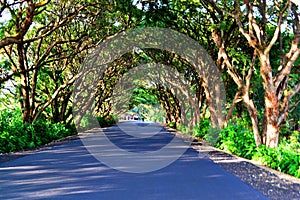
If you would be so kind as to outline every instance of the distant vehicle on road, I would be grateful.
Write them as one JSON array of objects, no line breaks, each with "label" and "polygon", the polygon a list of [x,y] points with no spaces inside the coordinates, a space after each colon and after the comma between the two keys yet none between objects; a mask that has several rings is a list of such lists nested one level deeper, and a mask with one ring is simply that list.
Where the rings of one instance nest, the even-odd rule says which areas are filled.
[{"label": "distant vehicle on road", "polygon": [[140,120],[140,115],[138,114],[134,114],[133,116],[132,114],[132,119],[135,120]]},{"label": "distant vehicle on road", "polygon": [[141,117],[137,114],[134,114],[132,117],[133,120],[139,120],[140,118]]}]

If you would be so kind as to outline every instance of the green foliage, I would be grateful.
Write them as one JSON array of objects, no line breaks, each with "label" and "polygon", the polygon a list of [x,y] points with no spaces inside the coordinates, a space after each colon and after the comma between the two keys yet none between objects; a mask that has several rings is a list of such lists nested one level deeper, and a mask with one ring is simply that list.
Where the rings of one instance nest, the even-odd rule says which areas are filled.
[{"label": "green foliage", "polygon": [[193,136],[203,139],[204,139],[206,134],[207,134],[209,129],[210,129],[211,124],[209,119],[203,119],[205,120],[201,120],[198,125],[193,128]]},{"label": "green foliage", "polygon": [[241,120],[237,120],[237,122],[229,122],[228,126],[223,129],[220,134],[218,143],[215,145],[219,148],[232,153],[239,156],[249,159],[251,159],[256,150],[256,146],[253,133],[248,129],[246,127],[248,126],[245,126],[247,122]]},{"label": "green foliage", "polygon": [[42,119],[39,120],[33,123],[27,124],[23,123],[20,114],[20,110],[11,111],[7,109],[0,111],[0,152],[4,153],[31,148],[45,144],[49,143],[54,140],[62,138],[67,136],[77,134],[75,127],[72,125],[67,125],[58,123],[54,124],[49,123]]},{"label": "green foliage", "polygon": [[100,127],[107,127],[112,125],[116,123],[116,121],[114,115],[110,115],[106,117],[104,117],[98,116],[97,119],[100,125]]},{"label": "green foliage", "polygon": [[135,88],[132,95],[130,99],[129,106],[130,109],[137,107],[142,104],[150,105],[154,105],[158,104],[158,102],[157,97],[153,94],[152,94],[151,90],[143,88],[144,87],[137,87],[139,88]]},{"label": "green foliage", "polygon": [[180,124],[175,128],[178,130],[182,133],[187,135],[191,132],[190,131],[188,127],[181,124]]},{"label": "green foliage", "polygon": [[296,151],[290,146],[292,143],[286,141],[282,143],[281,143],[278,148],[268,148],[264,145],[261,145],[258,149],[257,147],[257,152],[254,154],[253,159],[276,170],[292,175],[298,178],[300,178],[300,155],[298,150],[298,152]]},{"label": "green foliage", "polygon": [[278,150],[276,149],[271,148],[267,148],[265,145],[261,145],[258,149],[257,147],[257,152],[254,154],[253,159],[270,167],[274,169],[275,169],[279,166],[278,165],[276,161],[278,161]]},{"label": "green foliage", "polygon": [[82,119],[80,125],[81,130],[79,131],[85,131],[99,126],[103,128],[103,127],[107,127],[112,125],[116,123],[116,121],[114,115],[105,116],[99,116],[95,117],[91,114],[86,114]]},{"label": "green foliage", "polygon": [[199,138],[204,139],[208,142],[208,144],[214,145],[217,142],[219,134],[220,134],[220,129],[216,128],[211,126],[211,123],[209,119],[207,118],[201,121],[200,121],[198,125],[193,127],[192,130],[188,127],[183,125],[179,125],[177,126],[177,130],[181,131],[184,134],[191,134],[195,137]]},{"label": "green foliage", "polygon": [[169,122],[168,125],[170,128],[176,128],[176,126],[175,122]]},{"label": "green foliage", "polygon": [[[300,99],[300,94],[296,94],[294,98],[292,100],[291,98],[290,104],[291,108],[285,121],[281,124],[280,129],[280,134],[281,138],[280,139],[287,137],[289,137],[294,134],[294,132],[298,130],[298,127],[300,127],[300,103],[299,105]],[[300,143],[300,140],[299,141]]]},{"label": "green foliage", "polygon": [[84,115],[80,122],[80,132],[83,131],[85,131],[93,128],[94,126],[95,128],[95,124],[93,127],[93,122],[95,121],[95,117],[92,116],[94,115],[89,114],[85,114],[87,115]]},{"label": "green foliage", "polygon": [[287,139],[282,140],[278,148],[269,148],[264,145],[256,148],[253,133],[247,128],[247,122],[237,119],[235,123],[231,121],[226,128],[223,129],[220,134],[218,143],[215,146],[219,148],[227,151],[234,154],[248,159],[252,159],[271,168],[294,176],[300,179],[300,135],[298,131],[294,131],[292,135]]},{"label": "green foliage", "polygon": [[[292,135],[290,136],[290,140],[292,144],[300,145],[300,132],[298,131],[293,131]],[[300,120],[298,123],[300,124]],[[296,147],[298,147],[297,145]],[[300,149],[299,147],[298,149]]]},{"label": "green foliage", "polygon": [[208,131],[204,138],[208,143],[208,144],[213,145],[215,145],[219,140],[219,138],[221,131],[219,128],[215,127],[213,127],[211,126]]}]

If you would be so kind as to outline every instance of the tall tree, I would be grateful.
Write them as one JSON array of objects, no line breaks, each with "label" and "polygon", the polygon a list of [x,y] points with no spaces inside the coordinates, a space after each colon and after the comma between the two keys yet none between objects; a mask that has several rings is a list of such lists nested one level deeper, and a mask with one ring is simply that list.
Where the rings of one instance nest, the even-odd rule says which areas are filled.
[{"label": "tall tree", "polygon": [[[83,60],[82,58],[86,52],[100,41],[112,34],[123,29],[124,26],[117,26],[110,22],[114,20],[117,22],[115,13],[116,9],[106,1],[64,1],[58,2],[42,1],[38,3],[29,0],[27,1],[2,1],[0,11],[4,13],[8,16],[0,30],[5,32],[0,39],[0,45],[1,53],[5,54],[10,63],[8,67],[2,70],[0,84],[12,78],[17,84],[17,89],[22,112],[22,120],[27,123],[37,120],[43,111],[50,105],[54,108],[53,113],[54,121],[61,120],[65,121],[64,112],[70,113],[66,108],[72,92],[71,87],[76,79],[77,71]],[[62,113],[58,114],[58,101],[60,105]],[[119,20],[122,25],[122,18]]]},{"label": "tall tree", "polygon": [[[243,84],[230,63],[225,50],[226,46],[222,42],[222,36],[214,32],[215,42],[220,49],[219,54],[224,59],[229,72],[237,84],[241,88],[246,88],[243,93],[243,99],[248,107],[249,112],[252,117],[252,121],[256,138],[256,145],[265,144],[269,147],[276,147],[278,144],[280,125],[287,114],[290,100],[300,91],[300,85],[299,81],[293,82],[289,81],[292,70],[296,68],[300,52],[299,47],[300,28],[299,19],[299,8],[293,3],[289,1],[279,2],[267,2],[266,0],[258,1],[247,1],[244,3],[235,0],[233,4],[224,4],[227,2],[222,2],[218,3],[208,2],[213,8],[217,8],[220,13],[231,17],[235,22],[241,35],[243,35],[247,41],[249,46],[254,49],[253,58],[253,65],[255,62],[255,55],[259,60],[260,75],[264,86],[264,114],[262,126],[262,135],[259,134],[259,123],[257,119],[257,110],[253,102],[249,97],[249,88],[251,83],[250,79],[252,74],[252,66],[250,69],[246,81],[246,85]],[[282,46],[283,36],[282,32],[286,31],[291,28],[292,38],[283,50]],[[272,54],[273,48],[276,43],[280,43],[281,49],[277,58]],[[272,59],[280,60],[277,66],[273,65]]]}]

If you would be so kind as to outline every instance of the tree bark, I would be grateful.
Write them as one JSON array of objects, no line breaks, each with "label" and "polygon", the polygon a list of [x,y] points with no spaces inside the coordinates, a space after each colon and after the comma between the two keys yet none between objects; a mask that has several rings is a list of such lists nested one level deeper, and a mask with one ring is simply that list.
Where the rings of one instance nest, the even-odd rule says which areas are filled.
[{"label": "tree bark", "polygon": [[267,147],[269,147],[273,148],[278,146],[279,132],[279,125],[278,121],[279,113],[279,101],[276,93],[276,89],[273,82],[272,71],[271,64],[270,66],[268,55],[264,55],[261,51],[259,56],[261,65],[260,66],[260,70],[263,80],[265,92],[264,97],[264,103],[265,111],[264,115],[263,132],[264,141]]},{"label": "tree bark", "polygon": [[20,80],[21,84],[19,90],[20,90],[20,94],[22,98],[20,100],[22,112],[22,119],[24,123],[30,123],[31,121],[31,111],[30,100],[30,96],[29,89],[30,91],[28,80],[29,82],[28,71],[25,66],[23,44],[21,43],[22,44],[17,44],[18,60],[20,71]]}]

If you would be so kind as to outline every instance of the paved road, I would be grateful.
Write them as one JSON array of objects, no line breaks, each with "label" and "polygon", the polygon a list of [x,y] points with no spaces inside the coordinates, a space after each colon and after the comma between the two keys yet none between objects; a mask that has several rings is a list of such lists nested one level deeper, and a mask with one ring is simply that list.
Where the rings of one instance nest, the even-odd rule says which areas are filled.
[{"label": "paved road", "polygon": [[[166,167],[153,172],[143,173],[128,173],[112,169],[103,164],[90,154],[84,146],[81,140],[78,139],[34,154],[26,156],[4,163],[0,163],[0,199],[93,199],[110,200],[117,199],[142,200],[155,199],[162,200],[173,199],[171,200],[208,199],[228,199],[241,200],[268,199],[256,190],[252,188],[224,170],[207,158],[199,158],[199,154],[194,150],[190,148],[177,160]],[[164,131],[149,138],[136,138],[126,134],[117,127],[113,127],[106,130],[106,132],[111,141],[122,148],[132,152],[146,152],[158,150],[168,143],[173,139],[173,135]]]}]

